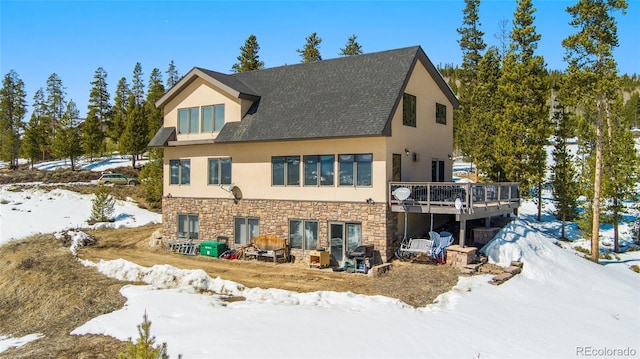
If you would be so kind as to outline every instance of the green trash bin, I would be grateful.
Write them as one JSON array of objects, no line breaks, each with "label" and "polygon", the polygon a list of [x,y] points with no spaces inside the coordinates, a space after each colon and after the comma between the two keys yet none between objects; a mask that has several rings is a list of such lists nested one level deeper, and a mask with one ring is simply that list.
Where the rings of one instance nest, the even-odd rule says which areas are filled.
[{"label": "green trash bin", "polygon": [[219,257],[226,249],[226,243],[222,242],[210,241],[200,243],[200,255],[206,256]]}]

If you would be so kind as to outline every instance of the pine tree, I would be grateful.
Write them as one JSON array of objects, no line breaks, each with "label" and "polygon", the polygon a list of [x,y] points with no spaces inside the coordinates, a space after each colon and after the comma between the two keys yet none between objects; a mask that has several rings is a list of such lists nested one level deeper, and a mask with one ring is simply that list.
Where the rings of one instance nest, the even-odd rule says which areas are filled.
[{"label": "pine tree", "polygon": [[75,170],[75,159],[82,154],[82,147],[80,127],[78,123],[78,117],[79,113],[73,100],[68,102],[67,107],[61,118],[58,122],[53,140],[52,149],[56,158],[69,158],[71,165],[71,169]]},{"label": "pine tree", "polygon": [[477,84],[474,100],[475,105],[469,109],[469,116],[475,120],[467,124],[470,132],[474,134],[475,144],[467,149],[467,155],[474,159],[478,168],[482,168],[484,173],[488,180],[495,181],[500,181],[500,174],[504,172],[500,164],[496,159],[494,148],[496,137],[495,125],[499,116],[502,106],[501,99],[498,94],[498,81],[501,76],[501,62],[498,48],[494,47],[490,47],[485,53],[479,64],[477,76]]},{"label": "pine tree", "polygon": [[141,62],[137,62],[134,68],[132,79],[131,94],[133,94],[133,100],[135,104],[140,105],[144,103],[145,88],[142,76],[143,76],[142,67],[140,63]]},{"label": "pine tree", "polygon": [[110,96],[107,86],[107,74],[101,66],[94,72],[94,81],[91,82],[92,87],[89,96],[88,111],[87,118],[83,125],[83,141],[85,153],[91,156],[91,160],[96,155],[100,154],[104,149],[104,140],[106,136],[105,131],[111,121],[112,111],[112,107],[110,103]]},{"label": "pine tree", "polygon": [[638,196],[636,185],[640,180],[640,163],[638,153],[634,149],[635,142],[631,130],[631,125],[622,114],[623,109],[621,96],[611,104],[612,113],[611,122],[607,124],[607,140],[604,145],[603,166],[602,197],[606,199],[605,204],[605,222],[612,224],[614,232],[614,252],[619,252],[619,227],[624,209],[624,201],[634,201]]},{"label": "pine tree", "polygon": [[345,48],[341,48],[340,51],[339,55],[344,56],[353,56],[363,54],[362,47],[357,41],[357,36],[354,34],[348,38],[347,45],[346,43]]},{"label": "pine tree", "polygon": [[125,77],[122,77],[118,82],[114,99],[113,114],[111,123],[109,127],[109,136],[115,143],[119,142],[125,127],[125,119],[129,105],[129,86]]},{"label": "pine tree", "polygon": [[[158,130],[163,125],[164,115],[162,108],[157,108],[155,104],[157,100],[161,98],[165,91],[162,80],[162,75],[159,69],[155,68],[152,71],[150,76],[148,90],[144,106],[147,119],[148,133],[148,141],[150,141]],[[162,158],[163,150],[161,149],[150,149],[150,156],[153,158]]]},{"label": "pine tree", "polygon": [[319,49],[320,44],[323,40],[317,36],[316,31],[310,35],[310,36],[306,38],[305,46],[301,49],[296,50],[300,55],[302,59],[301,62],[304,63],[309,63],[322,60]]},{"label": "pine tree", "polygon": [[169,89],[175,85],[180,79],[180,77],[174,62],[172,59],[171,61],[168,68],[166,72],[167,76],[166,84],[166,88]]},{"label": "pine tree", "polygon": [[477,94],[479,84],[477,78],[479,65],[483,56],[482,53],[486,47],[483,39],[484,33],[480,31],[479,10],[480,0],[465,0],[466,6],[463,12],[463,26],[457,30],[461,37],[458,42],[463,54],[462,64],[459,73],[460,85],[458,94],[460,106],[454,113],[454,143],[458,150],[465,155],[470,156],[472,161],[476,162],[477,158],[473,155],[476,138],[473,129],[473,124],[477,121],[476,114],[472,113],[473,108],[478,105],[480,100]]},{"label": "pine tree", "polygon": [[154,160],[147,163],[140,172],[140,178],[142,190],[142,194],[146,201],[150,206],[152,208],[160,208],[162,203],[163,187],[163,175],[162,160]]},{"label": "pine tree", "polygon": [[613,49],[618,46],[618,41],[616,21],[613,15],[614,11],[620,11],[624,14],[628,5],[625,0],[595,0],[591,1],[579,0],[576,5],[568,7],[567,11],[572,17],[570,24],[579,31],[565,38],[562,43],[566,50],[565,59],[568,63],[567,72],[571,81],[570,86],[576,92],[574,97],[582,108],[592,105],[596,108],[596,115],[593,124],[595,135],[595,147],[593,181],[591,251],[592,260],[597,263],[599,259],[599,235],[603,161],[604,134],[605,126],[612,124],[611,104],[618,92],[617,65],[613,55]]},{"label": "pine tree", "polygon": [[57,122],[62,118],[67,105],[65,98],[65,88],[61,80],[55,72],[47,79],[46,94],[47,94],[45,102],[47,110],[47,117],[50,121],[51,135],[55,135],[55,130],[57,126]]},{"label": "pine tree", "polygon": [[97,190],[94,194],[94,198],[92,202],[91,220],[98,222],[109,222],[113,221],[113,215],[115,211],[115,200],[110,194],[106,187],[102,184],[100,184]]},{"label": "pine tree", "polygon": [[124,129],[120,138],[119,145],[121,153],[130,155],[132,160],[132,167],[136,169],[136,161],[138,156],[146,149],[148,142],[148,133],[147,122],[145,116],[145,109],[143,104],[137,104],[136,102],[134,93],[131,93],[128,100],[128,106],[125,118]]},{"label": "pine tree", "polygon": [[22,144],[22,150],[23,156],[30,159],[31,168],[40,157],[44,160],[47,148],[49,148],[48,139],[48,124],[46,107],[44,97],[44,92],[42,88],[39,88],[36,92],[33,98],[32,113],[29,121],[26,127]]},{"label": "pine tree", "polygon": [[18,159],[20,152],[21,132],[23,128],[23,122],[26,112],[26,95],[23,82],[14,70],[10,70],[4,77],[0,91],[0,159],[9,162],[10,169],[18,169]]},{"label": "pine tree", "polygon": [[542,184],[546,175],[546,152],[545,147],[552,132],[547,101],[546,71],[543,57],[534,54],[540,37],[533,23],[535,10],[532,6],[531,0],[518,0],[518,6],[514,15],[513,28],[511,34],[512,43],[504,62],[498,88],[499,95],[503,102],[503,109],[498,126],[495,147],[496,157],[504,170],[505,178],[510,181],[520,182],[524,193],[535,192],[538,208],[538,220],[541,220],[542,200]]},{"label": "pine tree", "polygon": [[562,221],[561,234],[560,239],[566,239],[565,232],[566,222],[574,220],[578,215],[577,209],[578,205],[577,200],[580,194],[580,188],[578,180],[578,175],[574,165],[575,160],[569,151],[568,144],[568,139],[574,137],[576,126],[571,120],[571,114],[567,112],[565,106],[557,99],[555,94],[561,85],[557,84],[553,91],[552,97],[553,109],[553,117],[555,146],[553,152],[554,163],[552,167],[552,185],[554,200],[556,204],[556,216]]},{"label": "pine tree", "polygon": [[237,58],[238,62],[232,65],[232,72],[236,73],[257,70],[264,69],[264,62],[259,60],[258,52],[260,48],[255,35],[251,34],[246,40],[244,45],[240,47],[241,54]]},{"label": "pine tree", "polygon": [[156,346],[155,337],[150,334],[150,329],[151,323],[148,318],[146,311],[143,316],[143,322],[137,326],[139,336],[134,344],[130,337],[127,351],[118,355],[118,359],[168,359],[169,357],[167,353],[167,347],[166,342]]}]

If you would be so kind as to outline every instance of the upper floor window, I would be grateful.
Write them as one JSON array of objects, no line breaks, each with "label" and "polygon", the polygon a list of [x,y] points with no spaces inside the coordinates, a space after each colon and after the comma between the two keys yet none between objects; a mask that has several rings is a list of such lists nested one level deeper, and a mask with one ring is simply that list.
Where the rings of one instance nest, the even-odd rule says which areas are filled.
[{"label": "upper floor window", "polygon": [[304,163],[304,186],[334,186],[334,169],[335,155],[309,155],[303,157]]},{"label": "upper floor window", "polygon": [[300,156],[277,156],[272,158],[272,185],[277,186],[300,186]]},{"label": "upper floor window", "polygon": [[436,103],[436,123],[443,124],[447,125],[446,124],[446,109],[447,109],[446,105],[440,104],[441,103]]},{"label": "upper floor window", "polygon": [[183,185],[190,184],[190,160],[186,159],[181,160],[169,160],[170,170],[170,184],[178,184]]},{"label": "upper floor window", "polygon": [[231,173],[232,163],[231,158],[210,158],[208,161],[208,184],[231,184]]},{"label": "upper floor window", "polygon": [[203,106],[202,109],[202,133],[219,132],[224,125],[225,119],[225,108],[223,103],[219,105]]},{"label": "upper floor window", "polygon": [[416,96],[405,93],[403,95],[403,125],[407,126],[416,127]]},{"label": "upper floor window", "polygon": [[372,154],[342,154],[338,156],[339,160],[339,184],[342,186],[372,186]]},{"label": "upper floor window", "polygon": [[182,134],[187,133],[199,133],[199,107],[193,107],[189,108],[178,109],[178,133]]}]

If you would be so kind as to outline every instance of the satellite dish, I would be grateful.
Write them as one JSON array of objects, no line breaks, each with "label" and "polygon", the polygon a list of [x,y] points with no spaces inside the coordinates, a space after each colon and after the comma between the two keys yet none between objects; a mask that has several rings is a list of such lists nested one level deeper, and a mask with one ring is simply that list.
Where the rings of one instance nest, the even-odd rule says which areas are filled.
[{"label": "satellite dish", "polygon": [[411,195],[411,191],[409,188],[405,187],[400,187],[395,190],[392,193],[397,200],[399,201],[403,201],[407,199]]},{"label": "satellite dish", "polygon": [[457,210],[460,210],[462,207],[462,202],[460,198],[456,198],[455,201],[454,205]]}]

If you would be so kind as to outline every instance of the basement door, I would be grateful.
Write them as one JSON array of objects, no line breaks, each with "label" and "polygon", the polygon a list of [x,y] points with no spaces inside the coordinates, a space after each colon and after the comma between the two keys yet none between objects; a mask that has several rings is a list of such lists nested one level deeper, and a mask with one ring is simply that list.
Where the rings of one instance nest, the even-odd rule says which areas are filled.
[{"label": "basement door", "polygon": [[330,222],[329,225],[331,262],[336,265],[342,267],[347,259],[346,254],[353,249],[360,245],[361,241],[361,224],[357,223],[334,222]]}]

